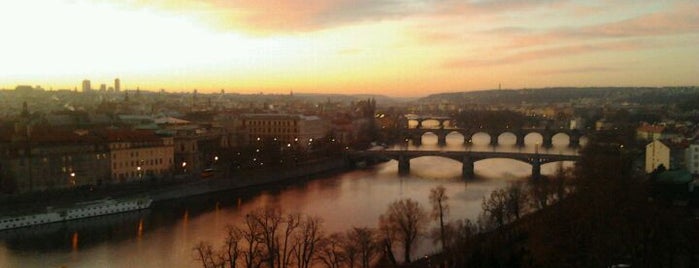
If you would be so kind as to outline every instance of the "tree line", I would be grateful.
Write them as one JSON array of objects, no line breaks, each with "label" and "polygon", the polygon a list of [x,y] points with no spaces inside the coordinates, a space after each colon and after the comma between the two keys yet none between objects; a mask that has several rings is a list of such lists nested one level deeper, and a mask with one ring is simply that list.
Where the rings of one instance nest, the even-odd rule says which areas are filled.
[{"label": "tree line", "polygon": [[[566,190],[553,183],[540,183],[527,185],[514,181],[506,188],[494,191],[490,196],[483,198],[482,211],[477,220],[449,220],[449,198],[444,187],[440,185],[430,190],[429,198],[431,209],[426,209],[419,203],[409,198],[393,201],[379,218],[377,227],[353,227],[344,232],[327,233],[324,229],[322,218],[295,213],[285,213],[274,207],[259,208],[245,215],[243,221],[235,225],[228,225],[222,245],[217,247],[209,242],[201,241],[193,249],[195,259],[204,267],[241,267],[248,268],[271,267],[295,267],[299,268],[316,267],[341,268],[372,267],[379,263],[395,267],[414,261],[413,253],[421,239],[431,239],[434,244],[440,246],[432,252],[442,251],[442,257],[457,258],[457,253],[464,250],[464,242],[474,235],[493,230],[516,220],[526,213],[546,206],[561,198]],[[554,181],[563,181],[565,175],[562,171]],[[446,263],[458,263],[453,260],[441,259]],[[433,221],[435,227],[428,229]]]}]

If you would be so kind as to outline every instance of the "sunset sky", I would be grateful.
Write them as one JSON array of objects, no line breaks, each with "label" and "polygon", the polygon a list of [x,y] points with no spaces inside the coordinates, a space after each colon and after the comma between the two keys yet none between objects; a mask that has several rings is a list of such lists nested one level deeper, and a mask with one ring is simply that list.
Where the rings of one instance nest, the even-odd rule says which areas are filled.
[{"label": "sunset sky", "polygon": [[151,90],[215,92],[260,93],[368,93],[395,96],[422,96],[433,93],[498,88],[528,88],[554,86],[699,86],[699,1],[571,0],[192,0],[167,1],[163,0],[11,0],[0,2],[0,88],[14,88],[17,84],[39,85],[48,89],[79,88],[82,79],[90,79],[94,88],[104,83],[110,86],[114,78],[120,78],[124,87]]}]

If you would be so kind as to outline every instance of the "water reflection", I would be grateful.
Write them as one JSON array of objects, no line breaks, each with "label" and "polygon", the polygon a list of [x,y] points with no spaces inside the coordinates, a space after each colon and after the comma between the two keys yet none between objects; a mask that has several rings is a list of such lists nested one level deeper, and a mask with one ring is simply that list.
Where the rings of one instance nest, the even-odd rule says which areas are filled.
[{"label": "water reflection", "polygon": [[[19,232],[13,237],[6,232],[0,233],[0,267],[130,267],[196,267],[192,254],[192,247],[199,241],[210,241],[217,247],[225,233],[225,225],[240,222],[247,213],[262,206],[278,206],[286,212],[298,212],[323,218],[326,233],[344,231],[354,226],[365,226],[376,227],[379,217],[390,203],[401,198],[412,198],[429,210],[429,189],[444,184],[449,195],[450,219],[475,218],[480,212],[481,199],[493,190],[502,187],[509,181],[522,179],[530,174],[531,168],[526,164],[506,159],[490,159],[476,162],[477,179],[470,181],[461,180],[461,166],[459,162],[438,157],[422,157],[411,160],[411,175],[403,177],[398,176],[397,163],[392,161],[369,168],[293,185],[282,185],[269,189],[253,188],[154,204],[151,210],[138,213],[129,213],[59,224],[35,235],[36,228],[24,229],[29,231]],[[430,241],[422,241],[415,256],[435,250]],[[542,173],[553,173],[558,165],[551,164],[542,166]],[[474,146],[479,146],[479,140],[475,137]]]}]

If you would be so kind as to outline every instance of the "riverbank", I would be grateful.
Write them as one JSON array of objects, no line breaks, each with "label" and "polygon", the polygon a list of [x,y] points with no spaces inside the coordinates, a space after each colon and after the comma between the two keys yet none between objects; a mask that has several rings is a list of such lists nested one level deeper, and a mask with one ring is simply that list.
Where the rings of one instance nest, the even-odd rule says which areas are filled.
[{"label": "riverbank", "polygon": [[27,194],[15,196],[5,196],[0,198],[0,215],[4,216],[25,214],[44,210],[48,206],[68,206],[75,203],[108,197],[125,198],[148,196],[156,202],[232,190],[263,186],[272,184],[287,183],[295,179],[306,179],[310,177],[349,170],[353,166],[343,157],[332,157],[311,162],[303,163],[294,167],[282,168],[273,168],[269,170],[253,170],[236,172],[225,178],[196,178],[187,180],[135,183],[120,185],[112,185],[99,188],[89,188]]},{"label": "riverbank", "polygon": [[329,173],[346,171],[351,167],[344,158],[334,158],[315,162],[302,164],[292,168],[283,168],[271,170],[264,170],[240,172],[232,175],[230,178],[212,179],[199,180],[185,185],[186,187],[179,185],[162,189],[153,190],[149,192],[149,196],[155,201],[162,201],[231,190],[275,184],[295,179],[305,179],[311,177]]}]

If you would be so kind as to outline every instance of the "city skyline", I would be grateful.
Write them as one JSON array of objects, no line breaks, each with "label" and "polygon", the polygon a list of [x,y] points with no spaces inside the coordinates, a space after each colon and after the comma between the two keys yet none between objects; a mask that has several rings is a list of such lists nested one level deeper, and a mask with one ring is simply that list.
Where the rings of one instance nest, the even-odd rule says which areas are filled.
[{"label": "city skyline", "polygon": [[498,88],[529,88],[553,86],[689,86],[699,84],[699,3],[692,1],[639,2],[635,1],[528,1],[506,0],[482,1],[276,1],[60,1],[31,1],[0,2],[0,31],[7,40],[0,51],[0,88],[12,88],[19,84],[41,85],[45,88],[78,88],[84,79],[110,86],[116,77],[123,79],[121,88],[153,90],[213,92],[285,94],[289,92],[363,94],[370,93],[404,97],[424,96],[433,93]]}]

